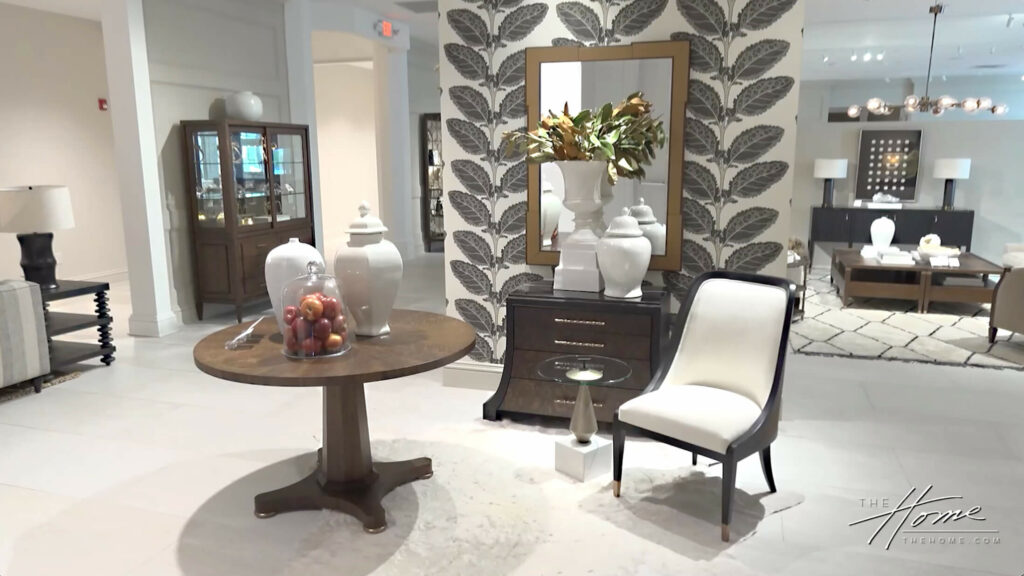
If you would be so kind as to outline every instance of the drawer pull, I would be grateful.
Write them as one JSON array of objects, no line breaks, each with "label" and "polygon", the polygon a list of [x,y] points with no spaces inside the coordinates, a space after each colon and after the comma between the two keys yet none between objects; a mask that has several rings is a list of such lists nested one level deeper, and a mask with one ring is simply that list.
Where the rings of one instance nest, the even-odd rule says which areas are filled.
[{"label": "drawer pull", "polygon": [[599,326],[605,326],[606,323],[603,321],[589,320],[583,320],[563,318],[554,318],[555,323],[567,324],[576,325]]},{"label": "drawer pull", "polygon": [[600,343],[573,341],[561,340],[556,339],[552,341],[554,344],[563,345],[591,348],[604,348],[606,344]]},{"label": "drawer pull", "polygon": [[[575,405],[575,400],[561,399],[555,399],[552,401],[556,404],[571,405]],[[603,408],[604,404],[603,402],[592,402],[593,408]]]}]

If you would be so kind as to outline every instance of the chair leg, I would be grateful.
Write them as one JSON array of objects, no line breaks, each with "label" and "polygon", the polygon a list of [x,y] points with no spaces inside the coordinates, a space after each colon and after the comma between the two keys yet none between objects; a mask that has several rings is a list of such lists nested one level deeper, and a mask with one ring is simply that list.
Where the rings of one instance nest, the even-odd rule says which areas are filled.
[{"label": "chair leg", "polygon": [[32,380],[34,391],[37,394],[41,392],[44,378],[41,376]]},{"label": "chair leg", "polygon": [[622,468],[624,455],[625,433],[624,428],[616,416],[613,425],[613,494],[616,498],[620,496],[620,492],[622,473]]},{"label": "chair leg", "polygon": [[696,466],[697,464],[697,455],[694,451],[694,453],[691,453],[692,457],[692,465]]},{"label": "chair leg", "polygon": [[995,342],[998,331],[998,328],[994,326],[990,326],[988,334],[988,340],[990,344],[994,344]]},{"label": "chair leg", "polygon": [[732,499],[735,485],[737,462],[731,458],[727,458],[722,464],[723,471],[722,482],[722,514],[721,537],[723,542],[730,542],[730,528]]},{"label": "chair leg", "polygon": [[777,492],[771,464],[770,446],[763,449],[760,453],[760,458],[763,472],[771,493]]}]

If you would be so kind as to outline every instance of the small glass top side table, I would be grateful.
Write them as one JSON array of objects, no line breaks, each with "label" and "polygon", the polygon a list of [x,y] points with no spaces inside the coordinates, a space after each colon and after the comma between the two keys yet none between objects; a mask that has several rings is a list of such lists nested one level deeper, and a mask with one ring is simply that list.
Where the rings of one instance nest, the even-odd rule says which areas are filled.
[{"label": "small glass top side table", "polygon": [[627,380],[631,375],[631,369],[625,362],[612,358],[593,355],[566,355],[550,358],[540,363],[537,368],[538,375],[544,379],[578,386],[578,391],[570,424],[570,429],[578,442],[587,445],[597,430],[597,422],[589,386],[610,386]]}]

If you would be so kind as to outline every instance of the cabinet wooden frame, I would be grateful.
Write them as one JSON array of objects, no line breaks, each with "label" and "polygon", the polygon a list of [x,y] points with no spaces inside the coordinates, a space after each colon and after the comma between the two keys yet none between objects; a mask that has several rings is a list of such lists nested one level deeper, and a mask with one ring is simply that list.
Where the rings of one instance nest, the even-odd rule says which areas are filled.
[{"label": "cabinet wooden frame", "polygon": [[[526,100],[528,129],[534,129],[545,111],[540,110],[540,72],[542,63],[551,62],[596,61],[668,58],[672,60],[672,91],[670,124],[667,128],[668,148],[659,152],[669,155],[669,175],[667,185],[666,236],[666,254],[651,256],[649,270],[681,270],[683,179],[685,115],[689,78],[690,44],[686,41],[658,41],[616,46],[588,47],[563,46],[526,48]],[[529,163],[528,168],[528,207],[526,224],[527,264],[557,266],[560,259],[560,251],[542,250],[540,228],[541,215],[540,200],[540,164]]]}]

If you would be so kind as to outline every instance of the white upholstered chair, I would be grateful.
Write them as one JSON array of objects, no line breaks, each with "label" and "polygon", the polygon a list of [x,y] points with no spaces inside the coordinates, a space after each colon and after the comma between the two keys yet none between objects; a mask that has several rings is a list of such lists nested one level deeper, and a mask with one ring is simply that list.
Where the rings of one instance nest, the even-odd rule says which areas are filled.
[{"label": "white upholstered chair", "polygon": [[795,295],[786,279],[722,271],[706,273],[694,281],[686,304],[678,315],[672,341],[675,353],[669,354],[645,393],[620,406],[613,422],[614,476],[613,493],[619,497],[626,433],[647,437],[692,452],[694,465],[698,454],[722,462],[722,540],[728,542],[732,498],[738,461],[759,452],[764,474],[771,492],[776,490],[771,468],[770,445],[777,435],[786,349]]}]

